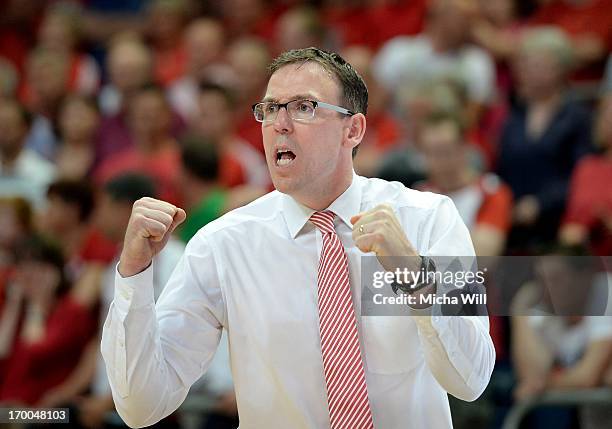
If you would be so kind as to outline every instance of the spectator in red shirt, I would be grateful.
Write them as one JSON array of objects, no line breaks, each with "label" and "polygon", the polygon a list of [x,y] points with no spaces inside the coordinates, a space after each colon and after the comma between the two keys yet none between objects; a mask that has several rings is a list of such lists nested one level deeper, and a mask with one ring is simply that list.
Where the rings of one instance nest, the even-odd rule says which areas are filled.
[{"label": "spectator in red shirt", "polygon": [[248,185],[265,189],[269,187],[271,183],[265,159],[261,152],[255,149],[248,143],[237,135],[233,118],[234,101],[229,91],[224,87],[204,82],[200,87],[198,99],[198,119],[193,125],[194,133],[217,144],[220,158],[220,183],[227,187],[235,187],[241,185]]},{"label": "spectator in red shirt", "polygon": [[14,324],[12,332],[0,328],[0,332],[6,335],[14,336],[15,340],[6,362],[5,372],[0,383],[0,403],[9,404],[34,406],[47,391],[62,382],[71,373],[87,343],[96,332],[97,319],[96,313],[82,303],[63,274],[64,262],[60,249],[40,238],[31,238],[20,247],[19,260],[15,277],[10,286],[22,302],[11,304],[24,306],[20,327]]},{"label": "spectator in red shirt", "polygon": [[116,245],[105,239],[92,227],[90,220],[94,207],[94,189],[87,181],[70,179],[62,179],[51,184],[47,192],[47,203],[40,219],[39,231],[52,238],[61,246],[66,260],[66,272],[72,282],[76,281],[84,271],[89,263],[109,263],[114,257],[116,250]]},{"label": "spectator in red shirt", "polygon": [[177,142],[171,134],[171,111],[162,89],[156,86],[150,85],[143,88],[131,99],[128,109],[128,125],[135,145],[107,158],[97,169],[94,173],[95,181],[100,184],[106,182],[112,178],[129,171],[142,173],[150,176],[155,179],[160,190],[160,197],[178,204],[178,196],[175,182],[180,165],[180,151]]},{"label": "spectator in red shirt", "polygon": [[150,38],[154,54],[154,74],[156,83],[166,87],[183,75],[185,71],[186,61],[185,49],[183,42],[183,32],[187,19],[187,2],[182,0],[155,0],[150,3],[148,10],[148,23],[147,34]]},{"label": "spectator in red shirt", "polygon": [[82,18],[75,4],[59,3],[48,8],[39,29],[38,36],[39,46],[61,55],[67,56],[69,63],[68,87],[72,91],[92,96],[98,89],[100,81],[100,71],[98,65],[92,56],[79,50],[80,25]]},{"label": "spectator in red shirt", "polygon": [[568,245],[585,244],[589,243],[594,254],[605,256],[612,255],[612,92],[601,101],[595,127],[595,138],[601,149],[599,154],[586,156],[578,163],[571,180],[568,202],[563,225],[560,231],[560,240]]}]

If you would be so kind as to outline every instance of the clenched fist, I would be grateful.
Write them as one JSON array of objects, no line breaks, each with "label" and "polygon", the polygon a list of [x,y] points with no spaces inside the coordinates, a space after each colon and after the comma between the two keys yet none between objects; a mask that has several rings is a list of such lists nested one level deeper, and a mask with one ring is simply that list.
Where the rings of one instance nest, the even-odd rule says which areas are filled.
[{"label": "clenched fist", "polygon": [[392,271],[397,268],[398,259],[388,257],[411,257],[398,261],[414,265],[406,268],[413,270],[418,270],[420,259],[415,249],[408,239],[399,221],[395,215],[391,206],[387,204],[381,204],[368,211],[360,213],[352,217],[353,229],[352,237],[357,247],[364,253],[374,252],[382,265],[387,271]]},{"label": "clenched fist", "polygon": [[149,266],[154,256],[163,249],[175,228],[185,220],[186,214],[184,210],[164,201],[146,197],[134,202],[131,215],[126,232],[118,270],[123,277],[128,277],[139,273]]}]

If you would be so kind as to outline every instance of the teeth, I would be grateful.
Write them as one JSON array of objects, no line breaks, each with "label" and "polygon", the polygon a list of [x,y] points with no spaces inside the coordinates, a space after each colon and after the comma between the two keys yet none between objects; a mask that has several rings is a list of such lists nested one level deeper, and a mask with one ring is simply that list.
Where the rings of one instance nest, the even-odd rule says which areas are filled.
[{"label": "teeth", "polygon": [[276,163],[280,166],[284,166],[287,165],[293,161],[293,159],[287,158],[282,158]]}]

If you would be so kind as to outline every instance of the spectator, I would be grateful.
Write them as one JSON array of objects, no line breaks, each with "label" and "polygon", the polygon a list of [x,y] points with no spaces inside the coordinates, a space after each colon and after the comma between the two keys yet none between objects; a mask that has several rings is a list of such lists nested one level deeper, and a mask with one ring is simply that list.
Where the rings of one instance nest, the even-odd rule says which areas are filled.
[{"label": "spectator", "polygon": [[[130,120],[129,113],[133,98],[140,93],[143,87],[152,86],[152,59],[147,47],[138,39],[128,35],[123,35],[117,39],[111,49],[109,61],[111,84],[103,89],[101,96],[101,108],[113,107],[112,98],[116,96],[115,104],[116,112],[103,117],[96,140],[96,158],[94,167],[97,167],[109,157],[134,146],[134,136],[129,124]],[[175,137],[183,133],[184,122],[171,110],[171,132]],[[106,106],[105,102],[112,102]]]},{"label": "spectator", "polygon": [[477,124],[484,109],[493,100],[495,80],[494,64],[489,54],[481,48],[468,44],[469,28],[469,12],[465,7],[465,3],[458,0],[434,0],[430,5],[424,34],[417,36],[398,36],[384,44],[374,61],[374,76],[385,88],[393,93],[403,86],[415,88],[434,78],[443,78],[456,77],[463,82],[467,90],[468,100],[466,120],[469,126]]},{"label": "spectator", "polygon": [[176,231],[180,239],[186,243],[195,235],[200,228],[225,213],[229,194],[227,189],[221,184],[218,145],[207,139],[193,138],[180,143],[182,147],[181,188],[190,190],[184,194],[184,203],[188,216],[185,222]]},{"label": "spectator", "polygon": [[181,141],[182,151],[181,159],[182,163],[180,178],[181,189],[187,189],[183,200],[189,217],[177,230],[177,235],[186,243],[201,227],[214,220],[226,212],[250,202],[263,194],[266,191],[256,187],[242,186],[230,190],[221,182],[220,171],[221,166],[218,144],[210,139],[198,137],[191,137]]},{"label": "spectator", "polygon": [[220,167],[220,180],[225,186],[230,187],[247,184],[265,189],[270,186],[270,179],[264,156],[236,134],[234,117],[235,105],[229,90],[215,84],[203,83],[200,87],[198,98],[199,114],[193,130],[200,136],[215,142],[219,145]]},{"label": "spectator", "polygon": [[19,82],[19,77],[18,72],[11,62],[4,58],[0,57],[0,99],[5,98],[12,98],[16,96],[18,86]]},{"label": "spectator", "polygon": [[44,196],[48,185],[53,179],[56,173],[55,166],[31,149],[26,147],[26,137],[30,128],[31,118],[23,106],[14,100],[7,99],[0,102],[0,196],[22,196],[35,206],[40,206],[44,200]]},{"label": "spectator", "polygon": [[148,48],[137,36],[126,33],[115,36],[110,42],[106,61],[110,82],[101,88],[99,98],[101,112],[104,116],[111,117],[121,112],[132,94],[144,85],[152,82],[153,76],[152,55]]},{"label": "spectator", "polygon": [[59,115],[59,122],[61,142],[56,157],[56,164],[60,177],[71,179],[85,179],[93,167],[95,155],[95,137],[100,120],[98,108],[93,100],[80,95],[69,95],[63,103]]},{"label": "spectator", "polygon": [[537,0],[541,5],[530,18],[528,23],[534,25],[553,25],[562,29],[570,36],[576,58],[577,65],[582,67],[595,65],[595,67],[586,70],[577,77],[587,79],[600,79],[606,55],[612,50],[612,11],[607,0]]},{"label": "spectator", "polygon": [[282,14],[277,23],[275,34],[275,45],[277,54],[293,49],[306,48],[312,46],[322,48],[326,48],[326,29],[317,10],[308,6],[296,6]]},{"label": "spectator", "polygon": [[[522,400],[549,390],[591,388],[601,385],[612,348],[612,321],[610,316],[597,316],[588,300],[588,292],[595,291],[598,286],[603,285],[607,296],[609,279],[596,274],[593,260],[581,255],[583,251],[559,248],[551,255],[540,258],[536,265],[536,279],[521,288],[512,302],[512,345],[515,367],[518,377],[518,385],[515,390],[515,398]],[[582,428],[602,428],[610,421],[610,409],[588,406],[583,409]],[[569,428],[571,423],[568,411],[557,411],[553,413],[545,411],[533,415],[534,427],[541,427],[544,417],[547,424],[559,428]],[[576,289],[576,285],[584,286]]]},{"label": "spectator", "polygon": [[186,0],[152,0],[148,6],[147,14],[148,26],[146,32],[150,40],[153,51],[155,82],[166,88],[185,73],[186,59],[185,48],[183,42],[183,30],[187,20],[188,4]]},{"label": "spectator", "polygon": [[272,42],[275,24],[279,16],[282,12],[284,8],[282,4],[278,6],[263,0],[224,0],[220,6],[220,11],[225,28],[227,28],[230,38],[235,39],[250,37],[254,37],[265,40],[267,43]]},{"label": "spectator", "polygon": [[0,384],[0,402],[7,404],[34,406],[47,391],[62,382],[70,373],[77,362],[85,346],[95,332],[96,326],[96,315],[76,297],[69,283],[63,274],[64,262],[60,249],[40,238],[30,238],[20,247],[16,274],[10,287],[17,290],[24,304],[23,323],[12,335],[16,335],[16,340],[6,363],[6,371]]},{"label": "spectator", "polygon": [[[465,99],[462,94],[460,86],[448,81],[433,80],[418,88],[404,88],[398,95],[401,105],[403,121],[401,123],[403,133],[397,146],[389,151],[382,160],[375,176],[388,180],[394,180],[402,182],[405,186],[410,187],[416,182],[426,178],[426,166],[422,153],[418,150],[419,136],[427,118],[435,112],[447,112],[453,114],[464,111]],[[469,163],[475,171],[483,171],[483,161],[481,153],[470,144],[468,152]],[[472,141],[471,137],[468,131],[468,140]]]},{"label": "spectator", "polygon": [[255,148],[263,153],[263,144],[260,124],[254,120],[250,106],[261,99],[267,83],[267,66],[270,60],[268,48],[262,41],[252,38],[242,38],[232,43],[229,48],[228,55],[228,60],[238,79],[234,88],[237,109],[235,113],[238,121],[238,134]]},{"label": "spectator", "polygon": [[94,208],[94,189],[87,181],[64,179],[55,182],[50,185],[47,194],[47,203],[40,222],[40,231],[55,240],[61,247],[66,260],[66,274],[71,282],[76,283],[86,269],[88,264],[95,263],[105,264],[111,261],[116,251],[116,245],[105,240],[96,230],[91,227],[90,218]]},{"label": "spectator", "polygon": [[187,122],[192,122],[198,110],[197,103],[199,83],[207,80],[210,76],[212,69],[219,69],[225,47],[225,33],[223,27],[218,21],[208,18],[194,20],[188,27],[185,32],[186,66],[186,73],[173,83],[168,89],[168,95],[170,103],[175,111]]},{"label": "spectator", "polygon": [[470,231],[475,250],[477,256],[497,256],[502,254],[511,222],[512,194],[508,187],[502,183],[498,177],[492,173],[480,174],[472,169],[468,161],[468,145],[465,139],[464,128],[460,120],[455,116],[447,114],[434,114],[428,118],[421,132],[419,148],[424,154],[427,167],[427,181],[418,186],[422,190],[445,194],[452,199],[466,225]]},{"label": "spectator", "polygon": [[600,154],[587,156],[580,160],[572,177],[564,223],[560,231],[560,240],[569,245],[590,245],[592,252],[597,255],[606,256],[612,255],[612,189],[610,185],[612,181],[612,94],[608,94],[601,102],[595,126],[595,139],[601,150]]},{"label": "spectator", "polygon": [[59,109],[63,99],[68,91],[69,67],[69,56],[43,48],[38,48],[29,55],[27,66],[27,88],[31,89],[30,93],[24,96],[26,105],[34,114],[32,125],[27,140],[27,146],[51,161],[55,158],[59,141],[56,132]]},{"label": "spectator", "polygon": [[358,174],[372,177],[380,166],[383,156],[399,142],[400,136],[400,125],[390,112],[389,93],[379,85],[372,75],[372,67],[373,51],[367,47],[354,45],[346,48],[342,53],[342,57],[354,67],[364,80],[369,91],[368,106],[368,125],[364,139],[360,145],[358,153],[355,159],[355,169]]},{"label": "spectator", "polygon": [[66,56],[69,62],[69,71],[68,86],[69,90],[88,95],[93,95],[98,89],[100,81],[100,71],[98,65],[92,56],[79,51],[79,46],[81,30],[80,25],[82,18],[80,12],[74,4],[64,2],[60,2],[48,8],[41,24],[38,34],[39,47],[46,49],[59,55]]},{"label": "spectator", "polygon": [[515,250],[526,249],[555,240],[560,218],[564,209],[570,177],[576,162],[591,150],[590,114],[584,107],[569,99],[566,92],[567,76],[572,64],[571,44],[560,30],[551,27],[530,30],[523,39],[516,65],[516,75],[519,86],[519,91],[524,103],[514,108],[504,126],[500,143],[498,171],[500,176],[511,188],[516,200],[513,216],[514,227],[509,238],[509,246]]},{"label": "spectator", "polygon": [[178,194],[175,182],[180,163],[180,153],[178,144],[171,133],[171,111],[162,89],[156,86],[150,85],[139,90],[130,101],[128,116],[128,125],[135,145],[108,157],[96,170],[94,174],[97,183],[102,184],[123,173],[137,171],[155,178],[160,190],[160,198],[178,203]]},{"label": "spectator", "polygon": [[0,197],[0,309],[2,301],[2,289],[11,270],[15,262],[17,244],[24,238],[32,233],[33,227],[33,216],[32,209],[28,201],[21,197]]}]

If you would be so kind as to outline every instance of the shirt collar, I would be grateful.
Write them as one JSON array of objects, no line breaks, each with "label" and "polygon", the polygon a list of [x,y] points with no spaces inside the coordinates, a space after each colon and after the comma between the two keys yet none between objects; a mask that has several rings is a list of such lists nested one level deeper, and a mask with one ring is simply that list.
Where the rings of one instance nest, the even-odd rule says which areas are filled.
[{"label": "shirt collar", "polygon": [[[339,219],[352,229],[350,218],[360,212],[361,204],[362,190],[361,177],[354,172],[351,184],[344,193],[339,196],[326,210],[334,212]],[[301,204],[291,197],[283,193],[283,212],[291,237],[295,238],[310,218],[315,211]]]}]

